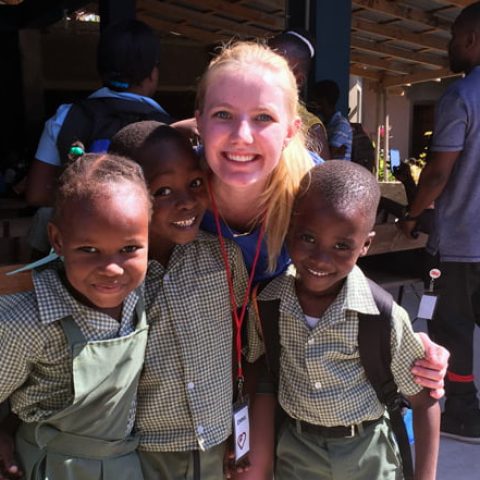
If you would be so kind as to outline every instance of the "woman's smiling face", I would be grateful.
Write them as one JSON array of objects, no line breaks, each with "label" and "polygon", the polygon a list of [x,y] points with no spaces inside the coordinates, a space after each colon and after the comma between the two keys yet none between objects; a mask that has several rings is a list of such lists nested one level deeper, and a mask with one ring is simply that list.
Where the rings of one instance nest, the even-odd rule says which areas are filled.
[{"label": "woman's smiling face", "polygon": [[221,182],[233,187],[243,187],[266,180],[278,164],[283,150],[299,127],[299,120],[288,111],[285,95],[273,72],[266,69],[249,66],[241,71],[226,69],[213,73],[205,94],[202,110],[196,112],[198,127],[204,144],[206,160],[212,171]]}]

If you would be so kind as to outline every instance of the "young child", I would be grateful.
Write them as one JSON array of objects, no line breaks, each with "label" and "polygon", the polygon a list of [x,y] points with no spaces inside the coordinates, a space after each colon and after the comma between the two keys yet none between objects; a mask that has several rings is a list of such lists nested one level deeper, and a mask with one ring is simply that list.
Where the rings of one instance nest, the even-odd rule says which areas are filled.
[{"label": "young child", "polygon": [[[372,230],[380,194],[376,180],[366,169],[350,162],[331,161],[312,169],[303,179],[294,205],[287,243],[294,267],[267,285],[258,295],[258,301],[279,299],[280,370],[278,400],[288,416],[277,440],[275,478],[279,480],[340,479],[361,480],[402,478],[402,464],[389,422],[372,386],[368,381],[359,356],[358,329],[358,314],[379,314],[367,280],[356,264],[357,258],[366,254],[374,235]],[[414,382],[410,366],[424,355],[422,345],[412,330],[407,313],[394,303],[391,320],[391,368],[396,384],[412,404],[416,442],[415,479],[434,480],[439,441],[439,407],[429,394]],[[249,322],[249,360],[257,359],[265,350],[255,323]]]},{"label": "young child", "polygon": [[[138,162],[143,168],[149,189],[154,199],[149,241],[151,260],[146,285],[146,304],[150,328],[144,370],[139,384],[136,426],[140,439],[139,454],[146,479],[182,480],[187,478],[217,480],[223,478],[223,462],[226,440],[231,435],[232,415],[232,309],[225,266],[218,238],[198,231],[208,200],[206,183],[199,162],[188,141],[175,129],[156,122],[145,121],[129,125],[115,135],[110,148],[115,153],[128,156]],[[240,250],[226,240],[225,245],[237,305],[241,305],[246,291],[246,272]]]},{"label": "young child", "polygon": [[40,272],[33,272],[34,291],[0,297],[0,402],[9,399],[12,411],[22,420],[16,435],[16,449],[27,479],[32,480],[127,480],[143,478],[136,450],[138,441],[132,434],[135,412],[135,397],[147,341],[147,326],[141,285],[146,274],[148,255],[148,227],[151,203],[140,166],[126,159],[109,155],[87,155],[70,164],[61,175],[57,189],[54,217],[49,225],[50,241],[62,260]]}]

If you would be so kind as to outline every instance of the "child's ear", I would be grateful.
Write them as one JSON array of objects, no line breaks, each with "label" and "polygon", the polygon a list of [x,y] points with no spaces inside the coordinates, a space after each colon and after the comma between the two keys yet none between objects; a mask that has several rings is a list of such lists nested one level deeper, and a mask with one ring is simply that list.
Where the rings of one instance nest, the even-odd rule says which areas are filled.
[{"label": "child's ear", "polygon": [[368,235],[361,250],[360,255],[361,256],[365,256],[367,253],[375,235],[375,231],[371,231]]},{"label": "child's ear", "polygon": [[57,226],[53,222],[49,222],[47,226],[48,235],[50,243],[53,248],[58,255],[61,256],[63,255],[63,242],[61,233]]},{"label": "child's ear", "polygon": [[301,121],[300,117],[295,117],[289,125],[288,124],[287,134],[284,141],[284,149],[288,144],[295,136],[300,129],[302,125],[302,121]]}]

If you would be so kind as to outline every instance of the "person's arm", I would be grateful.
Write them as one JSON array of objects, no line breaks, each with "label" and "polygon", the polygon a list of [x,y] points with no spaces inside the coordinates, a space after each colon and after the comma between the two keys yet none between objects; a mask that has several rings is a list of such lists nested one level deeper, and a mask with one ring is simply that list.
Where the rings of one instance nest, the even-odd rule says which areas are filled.
[{"label": "person's arm", "polygon": [[[437,199],[443,191],[448,181],[455,163],[460,155],[461,151],[453,152],[432,152],[429,161],[421,172],[416,196],[409,209],[409,216],[413,217],[417,217]],[[409,221],[398,221],[399,228],[409,239],[416,224],[416,219]]]},{"label": "person's arm", "polygon": [[35,159],[34,159],[32,163],[28,174],[25,194],[27,203],[34,206],[50,206],[53,204],[55,184],[60,171],[60,167]]},{"label": "person's arm", "polygon": [[413,421],[415,440],[415,472],[414,476],[415,480],[435,480],[439,446],[440,416],[440,408],[438,402],[430,397],[426,390],[422,390],[418,395],[407,397],[411,404],[413,412]]}]

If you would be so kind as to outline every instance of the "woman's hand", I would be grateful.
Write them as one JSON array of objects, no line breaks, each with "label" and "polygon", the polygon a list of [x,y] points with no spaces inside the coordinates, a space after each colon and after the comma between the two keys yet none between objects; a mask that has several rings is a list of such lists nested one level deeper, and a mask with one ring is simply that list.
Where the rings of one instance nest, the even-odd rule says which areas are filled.
[{"label": "woman's hand", "polygon": [[415,362],[412,372],[414,374],[416,383],[426,388],[430,389],[430,396],[436,399],[441,399],[444,395],[444,378],[446,374],[448,365],[448,361],[450,354],[445,348],[435,343],[426,334],[421,331],[418,335],[423,344],[425,351],[425,357]]}]

